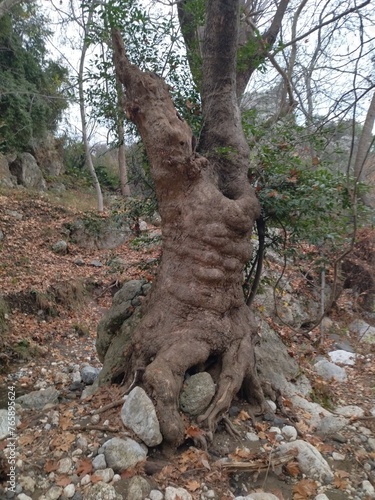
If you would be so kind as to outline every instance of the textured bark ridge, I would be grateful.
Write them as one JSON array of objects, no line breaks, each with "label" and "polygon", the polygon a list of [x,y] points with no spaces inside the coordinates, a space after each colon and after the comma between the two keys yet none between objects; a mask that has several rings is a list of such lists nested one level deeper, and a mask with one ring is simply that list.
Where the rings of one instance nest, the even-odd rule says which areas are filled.
[{"label": "textured bark ridge", "polygon": [[[162,222],[163,247],[161,263],[156,281],[144,307],[144,314],[124,352],[125,363],[121,375],[129,385],[137,372],[143,372],[142,384],[155,403],[165,443],[175,447],[183,441],[184,427],[178,409],[179,395],[186,372],[192,368],[196,370],[209,366],[217,385],[216,394],[210,406],[198,420],[212,432],[220,416],[229,406],[234,395],[243,387],[246,398],[262,405],[263,397],[255,367],[254,344],[256,336],[256,326],[251,312],[244,302],[242,287],[242,270],[251,253],[250,236],[254,220],[259,214],[258,202],[245,176],[240,190],[236,179],[235,197],[227,197],[220,185],[220,172],[225,166],[225,155],[221,157],[219,167],[216,155],[209,159],[195,154],[192,148],[192,133],[186,122],[180,118],[174,106],[165,83],[156,75],[141,71],[127,60],[120,35],[114,32],[113,38],[117,70],[126,90],[126,111],[141,133],[152,168]],[[230,153],[229,163],[236,162],[236,153]]]}]

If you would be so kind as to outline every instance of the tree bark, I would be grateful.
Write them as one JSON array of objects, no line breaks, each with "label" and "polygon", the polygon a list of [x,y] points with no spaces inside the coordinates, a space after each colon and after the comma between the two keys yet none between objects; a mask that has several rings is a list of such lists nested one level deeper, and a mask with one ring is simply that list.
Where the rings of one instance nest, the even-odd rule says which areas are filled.
[{"label": "tree bark", "polygon": [[187,371],[210,365],[215,376],[216,394],[208,409],[197,419],[211,434],[223,412],[230,406],[233,396],[241,389],[248,400],[262,406],[264,398],[257,374],[254,350],[257,329],[251,310],[245,303],[242,287],[244,266],[251,254],[250,237],[254,221],[260,213],[258,201],[247,179],[249,151],[242,129],[236,95],[236,54],[238,30],[238,1],[207,0],[207,21],[203,58],[202,100],[205,123],[202,147],[207,157],[196,154],[192,146],[192,132],[176,111],[164,81],[155,74],[141,71],[128,61],[120,34],[114,30],[113,37],[116,70],[126,90],[126,113],[139,129],[149,158],[161,216],[163,241],[162,258],[156,281],[144,307],[144,314],[124,352],[124,365],[121,375],[129,384],[136,373],[143,372],[142,384],[154,400],[165,445],[174,448],[184,440],[184,426],[178,410],[179,394]]}]

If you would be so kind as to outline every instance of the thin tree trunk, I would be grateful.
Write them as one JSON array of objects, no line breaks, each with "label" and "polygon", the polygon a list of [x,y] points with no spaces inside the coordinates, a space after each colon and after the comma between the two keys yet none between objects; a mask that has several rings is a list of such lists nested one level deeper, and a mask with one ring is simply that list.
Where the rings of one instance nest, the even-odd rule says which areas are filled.
[{"label": "thin tree trunk", "polygon": [[[372,141],[373,130],[375,119],[375,93],[374,93],[369,107],[367,113],[363,128],[360,137],[359,141],[357,154],[355,159],[354,170],[354,174],[356,179],[361,182],[366,182],[367,171],[366,170],[366,161],[368,157],[369,151]],[[366,204],[368,203],[366,193],[361,194],[362,201]]]},{"label": "thin tree trunk", "polygon": [[125,149],[125,143],[124,141],[125,135],[123,123],[124,118],[123,103],[123,94],[121,82],[119,81],[117,73],[116,74],[117,105],[118,110],[117,117],[117,131],[119,143],[118,150],[118,162],[120,182],[121,194],[126,197],[128,197],[131,195],[129,186],[127,169]]},{"label": "thin tree trunk", "polygon": [[88,44],[86,40],[87,31],[91,23],[93,15],[93,10],[91,9],[89,13],[85,28],[85,35],[83,41],[83,45],[81,53],[78,78],[79,102],[82,131],[82,136],[85,152],[86,165],[88,168],[96,191],[97,199],[97,208],[99,212],[103,212],[104,208],[103,197],[102,192],[98,178],[96,174],[92,159],[88,137],[86,116],[85,107],[84,89],[83,78],[85,59],[88,47]]}]

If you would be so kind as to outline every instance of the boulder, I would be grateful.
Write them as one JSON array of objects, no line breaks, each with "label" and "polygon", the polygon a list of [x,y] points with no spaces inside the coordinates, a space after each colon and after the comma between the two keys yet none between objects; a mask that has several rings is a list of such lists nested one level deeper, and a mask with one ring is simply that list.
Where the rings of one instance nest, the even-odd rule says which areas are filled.
[{"label": "boulder", "polygon": [[201,372],[192,376],[186,380],[180,395],[180,408],[186,413],[193,415],[199,415],[203,413],[210,403],[215,394],[215,385],[210,374],[206,372]]},{"label": "boulder", "polygon": [[3,155],[0,152],[0,186],[5,187],[13,187],[17,185],[17,178],[13,176],[9,168],[9,164],[7,158]]},{"label": "boulder", "polygon": [[115,437],[106,442],[103,446],[104,450],[104,453],[108,467],[119,473],[125,470],[133,467],[138,463],[146,459],[147,453],[137,442],[129,438],[121,439]]},{"label": "boulder", "polygon": [[32,188],[40,190],[46,190],[46,183],[41,170],[38,165],[34,157],[29,153],[22,153],[17,156],[17,158],[9,164],[9,168],[11,172],[17,179],[17,183],[22,185],[27,188]]},{"label": "boulder", "polygon": [[33,153],[41,169],[50,177],[55,177],[61,175],[64,171],[64,153],[62,139],[56,139],[50,132],[43,140],[34,145],[33,149]]},{"label": "boulder", "polygon": [[24,408],[35,409],[41,409],[47,404],[57,404],[60,393],[54,387],[50,387],[44,390],[34,391],[16,398],[16,402]]},{"label": "boulder", "polygon": [[135,387],[127,396],[121,411],[121,418],[125,426],[132,430],[147,446],[158,446],[162,441],[162,437],[159,424],[154,406],[151,400],[143,389],[139,387]]},{"label": "boulder", "polygon": [[296,441],[281,444],[276,451],[278,456],[286,454],[292,450],[297,450],[297,459],[301,472],[311,478],[326,483],[330,483],[333,479],[333,474],[328,464],[319,451],[309,443],[302,440],[296,440]]},{"label": "boulder", "polygon": [[324,359],[319,361],[314,365],[314,369],[318,375],[320,375],[323,379],[328,380],[335,379],[340,382],[345,382],[347,379],[347,375],[345,369],[338,366]]},{"label": "boulder", "polygon": [[66,226],[69,231],[69,236],[72,242],[83,248],[92,249],[113,249],[126,242],[132,235],[130,227],[122,219],[114,218],[105,218],[97,216],[94,216],[83,219],[79,219]]}]

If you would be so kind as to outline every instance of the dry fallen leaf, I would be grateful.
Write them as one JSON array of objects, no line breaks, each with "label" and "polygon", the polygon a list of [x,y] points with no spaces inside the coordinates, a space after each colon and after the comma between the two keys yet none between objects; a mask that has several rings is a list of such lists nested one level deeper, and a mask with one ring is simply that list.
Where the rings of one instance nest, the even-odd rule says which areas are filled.
[{"label": "dry fallen leaf", "polygon": [[70,484],[71,482],[70,478],[67,476],[62,476],[56,481],[56,485],[64,487]]},{"label": "dry fallen leaf", "polygon": [[77,466],[77,474],[81,476],[83,476],[87,474],[90,474],[92,470],[92,462],[90,459],[86,458],[80,461]]},{"label": "dry fallen leaf", "polygon": [[310,479],[304,479],[300,481],[293,487],[293,500],[305,500],[311,497],[316,494],[317,490],[317,484],[314,480]]},{"label": "dry fallen leaf", "polygon": [[198,427],[193,425],[191,426],[189,426],[185,431],[185,436],[189,438],[194,438],[199,437],[203,435],[203,431]]},{"label": "dry fallen leaf", "polygon": [[69,451],[72,444],[75,440],[76,438],[74,434],[69,432],[64,432],[63,434],[59,435],[51,441],[51,445],[52,449],[58,449],[64,451]]},{"label": "dry fallen leaf", "polygon": [[292,461],[288,463],[287,463],[285,467],[286,472],[291,476],[293,477],[297,477],[300,473],[300,469],[297,461]]},{"label": "dry fallen leaf", "polygon": [[185,484],[185,488],[190,491],[193,492],[200,488],[200,482],[196,480],[190,480]]},{"label": "dry fallen leaf", "polygon": [[333,483],[337,489],[346,490],[349,484],[348,479],[350,475],[347,471],[341,470],[336,470],[334,479]]},{"label": "dry fallen leaf", "polygon": [[48,473],[56,471],[58,468],[58,462],[54,460],[47,460],[47,461],[44,466],[44,471]]}]

